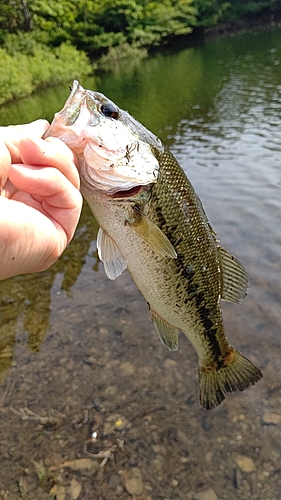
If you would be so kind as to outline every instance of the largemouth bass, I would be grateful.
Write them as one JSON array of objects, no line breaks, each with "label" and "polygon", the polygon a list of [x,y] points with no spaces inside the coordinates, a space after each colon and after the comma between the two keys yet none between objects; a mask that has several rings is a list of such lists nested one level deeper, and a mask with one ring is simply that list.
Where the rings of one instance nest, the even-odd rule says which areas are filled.
[{"label": "largemouth bass", "polygon": [[243,390],[256,383],[262,376],[261,370],[228,343],[224,330],[220,301],[241,302],[246,295],[248,284],[246,271],[239,261],[219,245],[200,201],[187,177],[170,151],[162,145],[161,141],[133,118],[100,93],[86,90],[75,80],[71,93],[62,110],[56,114],[45,136],[60,137],[78,156],[82,192],[100,226],[97,241],[98,251],[108,277],[113,280],[127,268],[138,288],[147,302],[153,322],[163,344],[173,351],[177,350],[179,330],[183,332],[197,351],[199,363],[200,402],[204,408],[211,409],[220,404],[228,392]]}]

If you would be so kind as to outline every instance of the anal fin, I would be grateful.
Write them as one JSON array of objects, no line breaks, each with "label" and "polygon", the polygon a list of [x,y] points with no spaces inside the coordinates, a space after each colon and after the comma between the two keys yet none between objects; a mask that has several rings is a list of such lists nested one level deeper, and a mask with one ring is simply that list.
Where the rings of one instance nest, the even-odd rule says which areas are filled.
[{"label": "anal fin", "polygon": [[222,247],[218,245],[218,252],[220,257],[223,287],[221,296],[222,300],[230,302],[241,302],[246,296],[249,285],[249,281],[247,273],[245,269],[242,265],[236,258],[231,255]]},{"label": "anal fin", "polygon": [[178,350],[178,339],[179,333],[178,329],[168,323],[160,316],[154,311],[150,309],[152,320],[154,324],[159,335],[161,341],[170,351],[174,351]]},{"label": "anal fin", "polygon": [[127,268],[127,264],[122,256],[118,247],[114,240],[110,237],[106,231],[100,228],[98,232],[97,241],[97,246],[99,258],[103,262],[106,275],[109,279],[114,280]]}]

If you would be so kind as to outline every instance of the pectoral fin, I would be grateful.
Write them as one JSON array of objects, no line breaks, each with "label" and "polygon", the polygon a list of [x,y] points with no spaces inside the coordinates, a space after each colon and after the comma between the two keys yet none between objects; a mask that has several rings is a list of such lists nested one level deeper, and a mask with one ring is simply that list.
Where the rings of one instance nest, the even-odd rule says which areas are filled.
[{"label": "pectoral fin", "polygon": [[155,312],[150,309],[152,320],[156,328],[159,335],[161,341],[170,351],[174,351],[178,350],[178,329],[168,323]]},{"label": "pectoral fin", "polygon": [[137,210],[136,214],[137,214],[136,220],[132,223],[128,222],[132,225],[131,226],[137,233],[155,252],[159,253],[163,256],[175,259],[177,258],[177,254],[173,246],[167,237],[156,224],[152,221],[144,214],[140,210],[136,209]]},{"label": "pectoral fin", "polygon": [[123,258],[114,240],[110,237],[106,231],[100,228],[98,233],[97,240],[97,246],[99,258],[103,262],[106,275],[109,279],[114,280],[127,268],[127,264]]},{"label": "pectoral fin", "polygon": [[230,302],[241,302],[246,296],[249,285],[249,281],[247,273],[245,269],[239,261],[234,257],[229,254],[225,249],[218,245],[218,250],[220,258],[221,264],[222,280],[223,284],[222,293],[222,300]]}]

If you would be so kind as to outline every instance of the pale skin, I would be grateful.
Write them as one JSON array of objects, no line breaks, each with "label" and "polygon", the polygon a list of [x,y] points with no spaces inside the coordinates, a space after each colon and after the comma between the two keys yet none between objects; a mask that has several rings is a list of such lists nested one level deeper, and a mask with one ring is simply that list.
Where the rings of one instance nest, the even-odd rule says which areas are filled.
[{"label": "pale skin", "polygon": [[82,199],[79,189],[79,177],[76,165],[77,161],[73,153],[63,142],[56,138],[48,138],[43,141],[42,136],[49,125],[46,120],[38,120],[29,124],[5,127],[0,127],[0,276],[1,280],[17,275],[42,271],[53,265],[63,252],[73,236],[80,216],[82,205]]}]

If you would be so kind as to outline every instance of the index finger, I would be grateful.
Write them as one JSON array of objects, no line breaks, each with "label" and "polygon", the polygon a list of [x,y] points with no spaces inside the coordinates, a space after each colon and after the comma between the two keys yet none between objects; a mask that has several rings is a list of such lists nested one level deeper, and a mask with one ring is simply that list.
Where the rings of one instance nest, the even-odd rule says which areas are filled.
[{"label": "index finger", "polygon": [[40,119],[33,122],[27,124],[17,125],[11,125],[6,127],[2,126],[0,128],[0,137],[4,142],[9,151],[13,163],[21,163],[21,158],[19,152],[19,144],[21,140],[25,137],[41,137],[47,129],[49,125],[48,120]]},{"label": "index finger", "polygon": [[38,166],[49,166],[57,168],[75,187],[79,189],[80,185],[79,173],[75,163],[77,163],[77,159],[71,150],[58,138],[47,138],[46,140],[40,139],[31,139],[25,138],[20,142],[19,147],[22,163]]},{"label": "index finger", "polygon": [[7,180],[8,176],[8,171],[11,165],[11,156],[4,142],[5,141],[0,140],[0,190],[5,184]]}]

